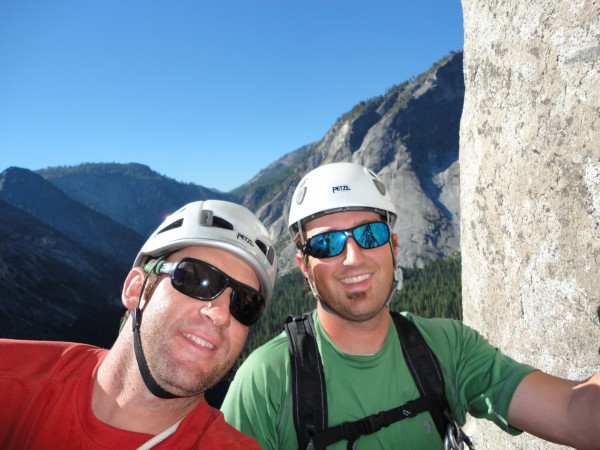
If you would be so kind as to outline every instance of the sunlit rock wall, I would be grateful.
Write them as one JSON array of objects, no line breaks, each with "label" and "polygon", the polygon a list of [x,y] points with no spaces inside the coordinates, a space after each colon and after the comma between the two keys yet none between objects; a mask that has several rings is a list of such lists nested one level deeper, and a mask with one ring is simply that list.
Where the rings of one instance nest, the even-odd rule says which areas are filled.
[{"label": "sunlit rock wall", "polygon": [[[581,379],[600,369],[600,327],[599,323],[600,287],[600,2],[575,0],[517,1],[485,0],[462,0],[465,37],[464,51],[465,99],[460,131],[461,239],[464,319],[511,356],[559,376]],[[473,431],[478,449],[556,449],[565,447],[545,443],[528,435],[512,438],[483,421],[477,421]]]}]

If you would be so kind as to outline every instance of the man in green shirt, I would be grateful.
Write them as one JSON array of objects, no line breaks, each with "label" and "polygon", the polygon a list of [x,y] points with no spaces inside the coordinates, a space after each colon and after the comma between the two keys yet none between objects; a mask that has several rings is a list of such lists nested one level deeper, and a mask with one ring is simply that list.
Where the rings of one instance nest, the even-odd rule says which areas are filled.
[{"label": "man in green shirt", "polygon": [[[327,427],[353,421],[397,407],[418,398],[420,391],[412,376],[401,348],[405,345],[399,338],[387,307],[399,279],[396,266],[397,238],[391,231],[396,217],[395,208],[383,184],[373,172],[354,163],[335,163],[319,167],[305,176],[296,189],[291,206],[288,226],[298,248],[297,261],[317,301],[316,309],[312,314],[317,345],[325,380],[327,404]],[[423,319],[407,313],[405,317],[413,323],[439,362],[443,374],[445,395],[452,420],[464,425],[467,412],[475,417],[489,419],[511,434],[526,431],[551,441],[585,449],[600,449],[600,373],[583,382],[563,380],[518,363],[495,349],[478,333],[460,322],[447,319]],[[264,449],[298,449],[292,382],[293,369],[286,334],[282,333],[253,352],[238,371],[222,406],[227,421],[245,433],[254,436]],[[444,449],[443,437],[437,431],[431,414],[426,410],[370,433],[362,433],[354,443],[356,449]],[[342,440],[327,448],[346,449],[349,442]]]}]

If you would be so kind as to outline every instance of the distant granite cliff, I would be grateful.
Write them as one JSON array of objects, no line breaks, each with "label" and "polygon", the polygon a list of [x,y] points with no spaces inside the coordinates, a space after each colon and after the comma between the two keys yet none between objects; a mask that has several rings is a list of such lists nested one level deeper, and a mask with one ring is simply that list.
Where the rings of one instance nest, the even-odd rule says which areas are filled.
[{"label": "distant granite cliff", "polygon": [[[464,91],[462,67],[462,52],[454,53],[435,64],[430,70],[411,81],[394,87],[383,95],[361,103],[339,119],[321,141],[306,146],[285,156],[262,171],[244,186],[231,193],[239,196],[244,204],[256,211],[278,238],[287,239],[287,217],[294,188],[306,172],[324,163],[339,161],[351,161],[368,166],[382,177],[389,189],[398,211],[398,219],[395,230],[399,233],[399,262],[404,267],[422,267],[423,263],[448,255],[460,248],[460,232],[458,138]],[[291,244],[282,251],[282,271],[294,265]]]}]

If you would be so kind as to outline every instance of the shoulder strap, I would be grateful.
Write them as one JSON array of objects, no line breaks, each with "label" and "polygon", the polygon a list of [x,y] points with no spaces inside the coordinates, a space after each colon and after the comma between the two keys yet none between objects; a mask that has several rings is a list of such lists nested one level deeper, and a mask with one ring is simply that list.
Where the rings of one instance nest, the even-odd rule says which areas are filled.
[{"label": "shoulder strap", "polygon": [[446,433],[448,422],[446,414],[449,410],[449,406],[445,394],[443,375],[438,360],[426,343],[415,325],[409,320],[397,312],[390,311],[399,336],[403,353],[410,371],[422,397],[430,398],[433,403],[430,412],[438,431],[443,438]]},{"label": "shoulder strap", "polygon": [[327,403],[324,373],[317,346],[311,312],[298,316],[290,316],[286,319],[284,327],[287,334],[292,367],[292,390],[294,410],[294,423],[300,449],[307,449],[312,437],[327,427]]}]

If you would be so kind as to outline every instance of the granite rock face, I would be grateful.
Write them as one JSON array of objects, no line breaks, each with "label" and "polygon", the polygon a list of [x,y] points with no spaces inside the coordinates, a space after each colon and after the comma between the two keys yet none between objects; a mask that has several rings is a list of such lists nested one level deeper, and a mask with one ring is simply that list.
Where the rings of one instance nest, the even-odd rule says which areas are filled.
[{"label": "granite rock face", "polygon": [[[556,375],[576,379],[585,378],[600,368],[600,73],[600,3],[596,1],[508,2],[496,0],[462,0],[465,36],[464,58],[465,98],[460,130],[460,160],[461,244],[463,275],[463,312],[465,322],[479,330],[494,344],[513,357]],[[529,435],[511,438],[492,425],[478,421],[472,430],[478,449],[552,449],[564,447],[546,443]]]}]

